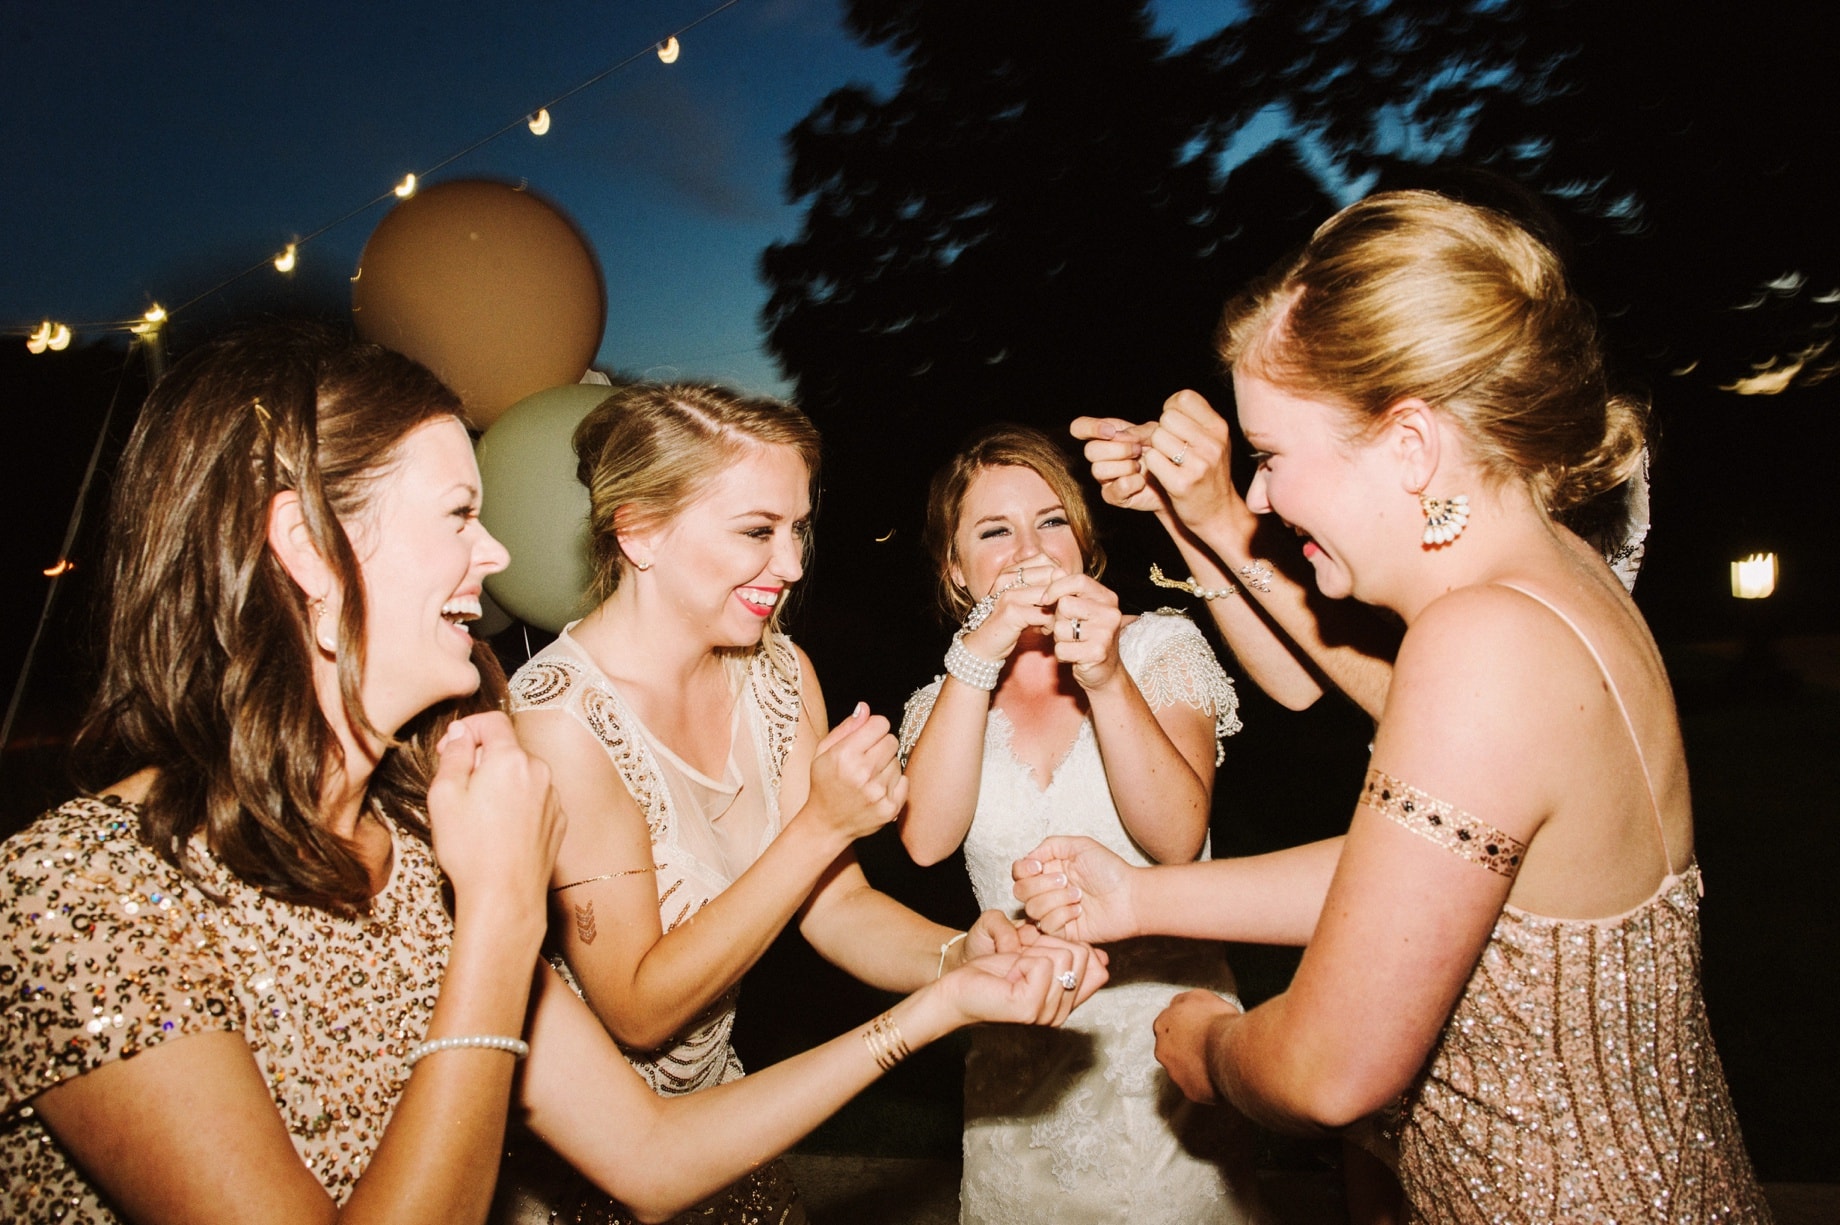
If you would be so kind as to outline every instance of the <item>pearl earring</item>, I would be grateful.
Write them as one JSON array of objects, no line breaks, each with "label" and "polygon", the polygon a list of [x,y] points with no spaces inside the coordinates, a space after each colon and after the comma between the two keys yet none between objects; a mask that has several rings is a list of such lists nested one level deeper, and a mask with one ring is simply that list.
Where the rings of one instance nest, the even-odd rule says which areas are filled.
[{"label": "pearl earring", "polygon": [[1428,546],[1441,546],[1455,541],[1464,531],[1470,513],[1467,496],[1461,494],[1448,498],[1436,498],[1420,493],[1419,499],[1426,523],[1422,536],[1423,543]]}]

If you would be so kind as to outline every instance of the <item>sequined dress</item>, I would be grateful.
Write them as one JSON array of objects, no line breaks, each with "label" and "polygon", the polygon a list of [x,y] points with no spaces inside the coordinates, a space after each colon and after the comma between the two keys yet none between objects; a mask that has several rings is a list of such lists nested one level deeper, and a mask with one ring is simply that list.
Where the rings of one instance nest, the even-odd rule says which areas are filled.
[{"label": "sequined dress", "polygon": [[[1111,982],[1071,1016],[1062,1030],[990,1025],[973,1029],[966,1069],[961,1222],[983,1225],[1181,1225],[1258,1220],[1248,1137],[1228,1112],[1189,1104],[1154,1060],[1153,1020],[1175,994],[1191,987],[1232,990],[1231,974],[1217,945],[1169,938],[1144,938],[1111,945]],[[1138,866],[1150,862],[1127,835],[1115,808],[1090,718],[1044,788],[1010,749],[1012,726],[1000,709],[988,717],[978,801],[963,850],[979,906],[1020,913],[1011,889],[1011,864],[1050,835],[1087,834]],[[1179,701],[1212,714],[1220,737],[1238,731],[1237,698],[1206,640],[1186,617],[1158,612],[1138,618],[1119,633],[1120,659],[1154,711]],[[943,682],[936,680],[909,699],[901,737],[904,753],[916,743]]]},{"label": "sequined dress", "polygon": [[[797,655],[785,637],[769,635],[751,656],[730,661],[736,705],[727,713],[733,732],[728,767],[721,779],[704,776],[651,734],[626,700],[567,629],[515,673],[509,686],[512,712],[556,711],[580,723],[604,749],[648,821],[663,932],[686,922],[752,865],[781,829],[778,798],[781,771],[796,734],[801,709]],[[530,1138],[522,1138],[503,1174],[497,1220],[613,1223],[633,1220],[623,1208],[576,1177]],[[673,1096],[728,1082],[744,1074],[731,1042],[739,991],[736,987],[715,1002],[658,1051],[625,1051],[636,1070],[658,1094]],[[807,1218],[782,1164],[771,1162],[710,1201],[676,1219],[724,1225],[792,1225]]]},{"label": "sequined dress", "polygon": [[[1699,869],[1693,864],[1663,880],[1652,897],[1623,915],[1594,920],[1554,919],[1506,906],[1407,1104],[1399,1133],[1401,1177],[1412,1221],[1427,1225],[1742,1222],[1769,1222],[1772,1216],[1750,1165],[1710,1031],[1700,980]],[[1564,619],[1590,651],[1620,709],[1623,700],[1594,646],[1575,623],[1547,600],[1517,587]],[[1664,856],[1669,849],[1651,784],[1648,791]]]},{"label": "sequined dress", "polygon": [[0,1221],[118,1221],[38,1120],[29,1102],[35,1094],[69,1078],[194,1034],[226,1030],[244,1037],[301,1158],[335,1200],[343,1204],[368,1163],[407,1080],[406,1055],[425,1036],[444,971],[453,928],[441,905],[439,873],[427,845],[392,829],[393,869],[365,919],[345,919],[319,909],[276,902],[231,874],[194,843],[204,883],[222,899],[215,900],[139,841],[139,811],[123,800],[107,797],[71,800],[7,840],[0,852],[0,1000]]}]

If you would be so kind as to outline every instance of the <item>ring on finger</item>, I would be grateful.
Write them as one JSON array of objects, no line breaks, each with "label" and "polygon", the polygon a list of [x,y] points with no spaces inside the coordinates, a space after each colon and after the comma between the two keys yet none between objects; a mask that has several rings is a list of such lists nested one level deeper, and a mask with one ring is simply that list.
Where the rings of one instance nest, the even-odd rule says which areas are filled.
[{"label": "ring on finger", "polygon": [[1071,626],[1071,636],[1074,641],[1082,641],[1082,630],[1083,622],[1078,619],[1073,619]]},{"label": "ring on finger", "polygon": [[1169,456],[1170,463],[1176,466],[1180,466],[1184,463],[1187,453],[1188,447],[1185,443],[1181,450],[1174,454]]},{"label": "ring on finger", "polygon": [[1059,973],[1056,977],[1056,981],[1064,990],[1073,991],[1078,985],[1078,977],[1071,969]]}]

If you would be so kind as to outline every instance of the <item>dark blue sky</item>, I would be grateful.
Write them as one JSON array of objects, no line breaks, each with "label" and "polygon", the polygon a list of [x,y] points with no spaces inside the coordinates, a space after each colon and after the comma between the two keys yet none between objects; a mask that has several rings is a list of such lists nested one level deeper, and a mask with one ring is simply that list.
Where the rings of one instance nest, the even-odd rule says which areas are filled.
[{"label": "dark blue sky", "polygon": [[[717,8],[721,0],[538,0],[521,6],[465,0],[376,3],[72,3],[29,6],[12,0],[0,8],[0,151],[8,183],[0,198],[0,328],[30,328],[42,317],[77,323],[133,317],[155,300],[171,308],[388,190],[407,171],[423,169]],[[768,242],[796,233],[800,214],[783,200],[783,134],[829,91],[853,80],[886,89],[899,77],[893,59],[850,42],[840,30],[838,0],[741,0],[683,35],[681,59],[669,68],[648,54],[554,109],[551,133],[539,139],[520,126],[435,176],[521,179],[569,212],[593,243],[604,270],[610,303],[599,363],[641,373],[710,376],[760,389],[784,390],[759,344],[757,257]],[[299,273],[331,289],[354,270],[364,242],[386,209],[381,203],[302,248]],[[1219,28],[1238,10],[1233,0],[1160,0],[1159,23],[1184,42]]]}]

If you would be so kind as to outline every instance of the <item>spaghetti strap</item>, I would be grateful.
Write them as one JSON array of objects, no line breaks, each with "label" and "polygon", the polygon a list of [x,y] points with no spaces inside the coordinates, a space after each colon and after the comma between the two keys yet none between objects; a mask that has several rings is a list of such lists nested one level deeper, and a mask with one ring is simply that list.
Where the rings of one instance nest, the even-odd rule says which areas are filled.
[{"label": "spaghetti strap", "polygon": [[1590,654],[1612,695],[1634,748],[1643,777],[1658,835],[1664,855],[1664,865],[1669,878],[1675,875],[1671,851],[1643,748],[1619,688],[1595,645],[1573,618],[1551,601],[1531,590],[1512,583],[1501,582],[1496,584],[1519,593],[1547,608],[1570,629]]}]

